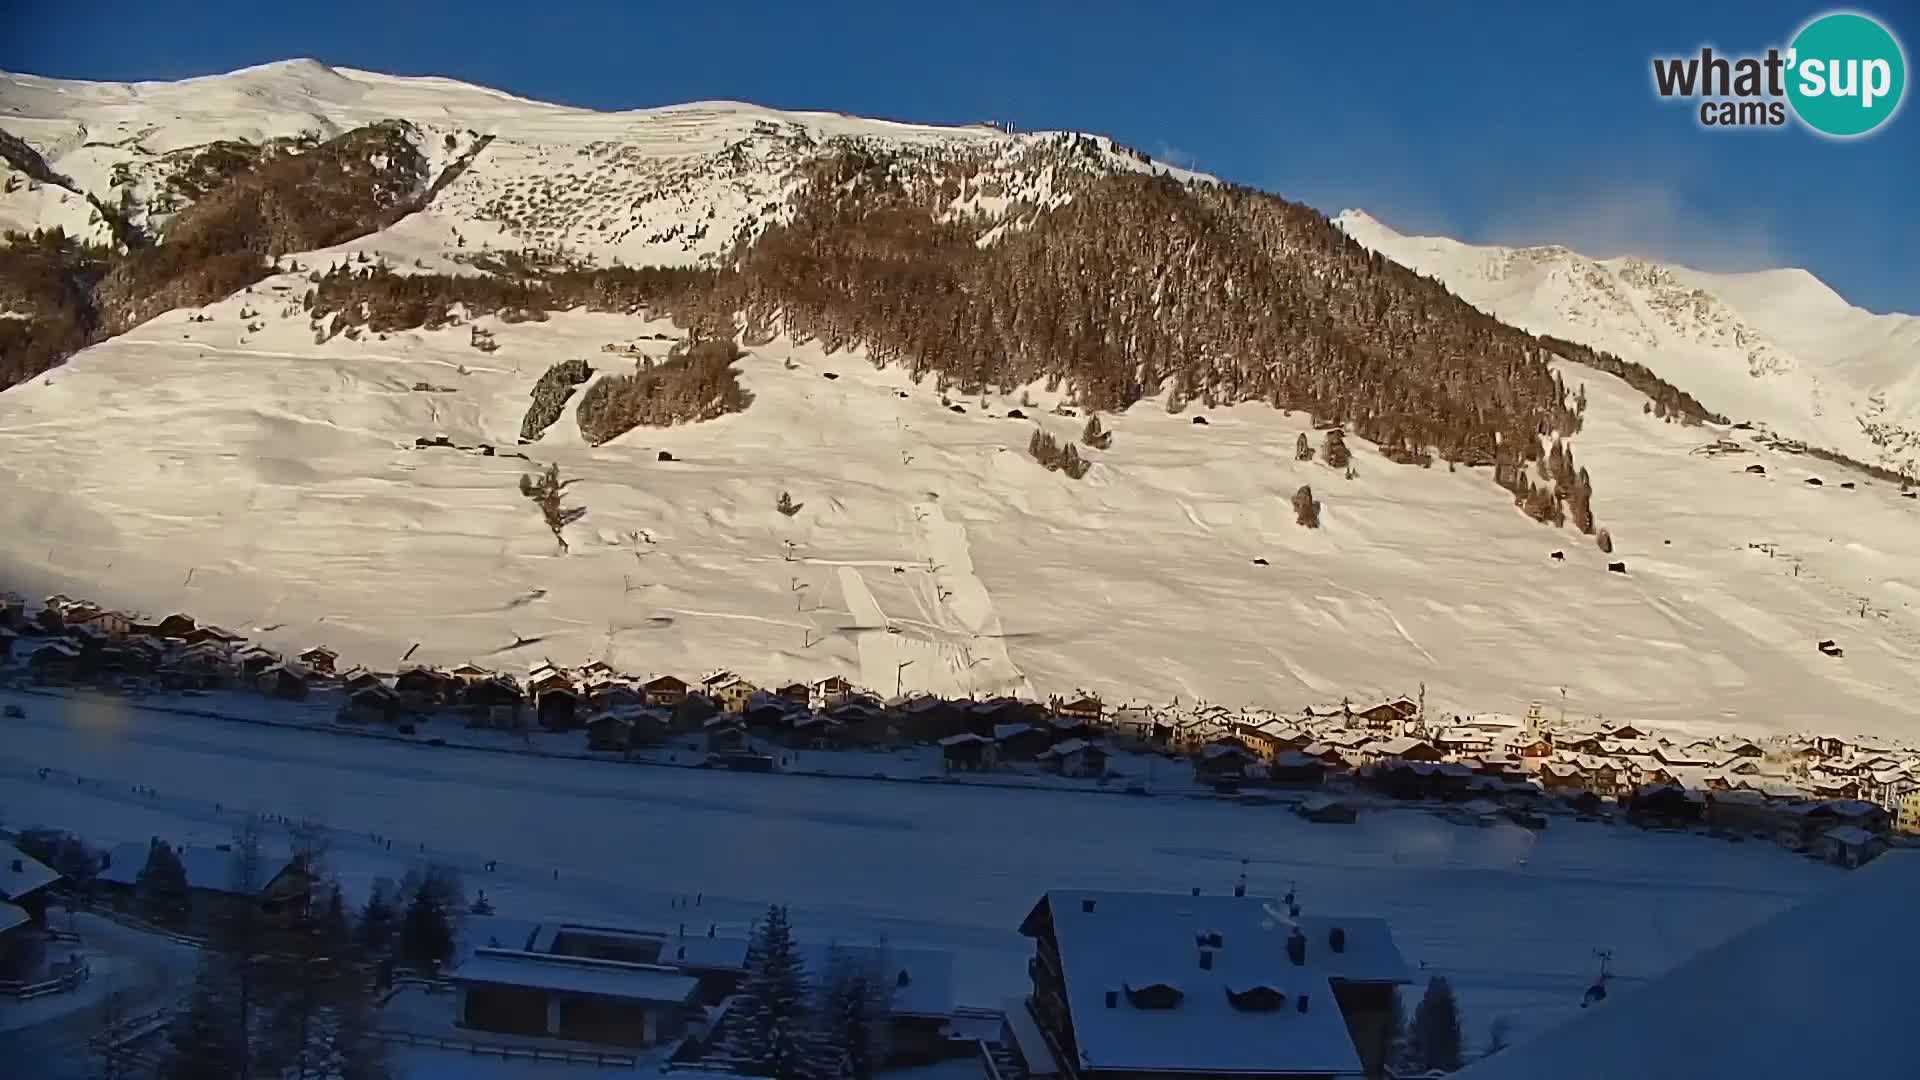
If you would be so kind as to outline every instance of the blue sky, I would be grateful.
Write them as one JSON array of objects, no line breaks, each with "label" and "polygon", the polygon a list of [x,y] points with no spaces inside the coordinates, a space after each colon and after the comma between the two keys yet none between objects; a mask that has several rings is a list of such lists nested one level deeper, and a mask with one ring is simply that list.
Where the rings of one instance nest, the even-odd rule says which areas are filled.
[{"label": "blue sky", "polygon": [[[1888,128],[1865,140],[1831,143],[1800,130],[1716,133],[1699,128],[1688,105],[1655,100],[1648,67],[1652,56],[1779,46],[1822,5],[1771,0],[1616,0],[1603,4],[1262,3],[955,3],[563,2],[531,3],[330,0],[322,4],[10,1],[0,19],[0,69],[99,79],[179,78],[295,56],[395,73],[447,75],[542,99],[606,109],[723,98],[935,122],[1009,119],[1024,129],[1069,128],[1105,133],[1152,153],[1333,211],[1360,205],[1399,229],[1502,243],[1560,242],[1593,254],[1638,253],[1716,270],[1801,265],[1871,309],[1920,312],[1920,111],[1912,99]],[[1859,7],[1895,28],[1913,63],[1920,60],[1920,2],[1877,0]]]}]

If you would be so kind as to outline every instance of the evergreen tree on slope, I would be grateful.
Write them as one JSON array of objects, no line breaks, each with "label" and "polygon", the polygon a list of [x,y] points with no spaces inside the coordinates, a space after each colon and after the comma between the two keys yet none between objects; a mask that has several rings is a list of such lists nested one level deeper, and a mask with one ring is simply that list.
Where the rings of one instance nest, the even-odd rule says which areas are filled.
[{"label": "evergreen tree on slope", "polygon": [[1408,1057],[1410,1066],[1417,1071],[1438,1070],[1449,1072],[1458,1070],[1463,1065],[1463,1043],[1462,1028],[1457,1003],[1445,977],[1435,976],[1430,980],[1425,993],[1416,1008],[1408,1034]]},{"label": "evergreen tree on slope", "polygon": [[821,1074],[818,1042],[808,1000],[808,986],[803,963],[794,944],[785,906],[773,905],[756,927],[749,948],[746,973],[733,1005],[727,1049],[743,1072],[776,1080],[811,1080]]}]

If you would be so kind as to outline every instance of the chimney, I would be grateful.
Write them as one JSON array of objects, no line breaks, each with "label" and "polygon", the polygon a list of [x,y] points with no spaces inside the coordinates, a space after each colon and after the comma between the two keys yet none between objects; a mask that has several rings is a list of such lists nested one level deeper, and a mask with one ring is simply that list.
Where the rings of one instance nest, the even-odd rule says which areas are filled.
[{"label": "chimney", "polygon": [[1095,911],[1096,903],[1095,899],[1091,898],[1083,898],[1081,905],[1081,909],[1083,913],[1092,913]]},{"label": "chimney", "polygon": [[1287,942],[1287,952],[1290,960],[1296,966],[1304,966],[1306,962],[1307,941],[1304,935],[1296,928],[1290,935]]},{"label": "chimney", "polygon": [[1335,926],[1329,933],[1329,946],[1334,953],[1344,953],[1346,938],[1344,928]]},{"label": "chimney", "polygon": [[1117,1008],[1119,995],[1117,991],[1110,990],[1105,993],[1105,1004],[1108,1009],[1113,1009]]},{"label": "chimney", "polygon": [[1305,1014],[1309,1011],[1309,995],[1303,991],[1296,999],[1298,1012]]},{"label": "chimney", "polygon": [[1199,965],[1202,970],[1211,970],[1213,967],[1213,961],[1214,953],[1209,949],[1202,948],[1199,953]]}]

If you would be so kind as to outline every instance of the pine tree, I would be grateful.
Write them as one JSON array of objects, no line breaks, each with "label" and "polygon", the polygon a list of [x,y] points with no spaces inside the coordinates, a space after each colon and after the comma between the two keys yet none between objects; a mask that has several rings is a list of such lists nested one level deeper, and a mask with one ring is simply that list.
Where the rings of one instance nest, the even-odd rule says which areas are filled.
[{"label": "pine tree", "polygon": [[[204,962],[212,967],[224,994],[224,1002],[230,1013],[230,1027],[238,1047],[242,1072],[246,1074],[254,1060],[261,1001],[270,993],[259,962],[275,943],[258,902],[238,899],[219,906],[212,920]],[[249,817],[236,828],[229,861],[228,892],[237,898],[257,898],[268,883],[259,818]]]},{"label": "pine tree", "polygon": [[1320,504],[1315,498],[1309,485],[1302,485],[1293,495],[1291,504],[1296,514],[1297,523],[1309,529],[1317,529],[1319,525],[1319,516]]},{"label": "pine tree", "polygon": [[1408,1055],[1410,1064],[1416,1071],[1435,1070],[1450,1072],[1458,1070],[1463,1065],[1463,1045],[1462,1026],[1457,1004],[1447,980],[1442,975],[1431,978],[1425,992],[1415,1011],[1408,1035]]},{"label": "pine tree", "polygon": [[455,917],[465,907],[457,874],[449,867],[434,865],[410,873],[403,887],[408,895],[407,907],[398,928],[400,958],[410,966],[423,971],[435,971],[453,956],[456,936]]},{"label": "pine tree", "polygon": [[272,1051],[265,1063],[283,1080],[382,1080],[386,1075],[379,1043],[372,1039],[372,990],[337,881],[326,874],[316,853],[305,860],[308,888],[305,904],[286,931],[272,961],[278,992],[271,1021]]},{"label": "pine tree", "polygon": [[362,909],[355,930],[356,941],[363,955],[370,960],[376,960],[386,955],[392,947],[397,927],[397,886],[390,878],[380,877],[374,881],[366,903]]},{"label": "pine tree", "polygon": [[891,990],[884,953],[877,959],[849,950],[837,949],[830,955],[828,972],[823,983],[819,1009],[820,1023],[819,1061],[826,1075],[854,1080],[870,1080],[885,1063],[890,1047],[889,1020],[891,1009]]},{"label": "pine tree", "polygon": [[1110,446],[1113,434],[1103,429],[1097,414],[1089,413],[1088,419],[1081,436],[1081,442],[1095,449],[1105,450]]},{"label": "pine tree", "polygon": [[802,509],[804,504],[795,502],[789,492],[782,491],[776,503],[776,510],[786,516],[791,517],[795,515]]},{"label": "pine tree", "polygon": [[731,1017],[732,1029],[727,1049],[744,1072],[777,1080],[808,1080],[818,1074],[818,1041],[809,1011],[807,977],[792,937],[786,909],[774,904],[755,928],[749,949],[746,970]]},{"label": "pine tree", "polygon": [[205,959],[185,1010],[175,1016],[167,1031],[167,1042],[157,1074],[163,1080],[214,1080],[242,1075],[242,1050],[231,1022],[231,1014],[225,1005],[219,979]]},{"label": "pine tree", "polygon": [[1613,541],[1609,530],[1602,528],[1596,533],[1596,543],[1600,550],[1606,553],[1612,553],[1614,549]]},{"label": "pine tree", "polygon": [[135,881],[135,897],[142,917],[159,926],[177,929],[186,926],[191,910],[191,898],[185,869],[176,852],[168,844],[155,838],[151,842],[147,859]]},{"label": "pine tree", "polygon": [[1298,436],[1295,449],[1296,461],[1312,461],[1315,455],[1314,451],[1307,433],[1303,432]]}]

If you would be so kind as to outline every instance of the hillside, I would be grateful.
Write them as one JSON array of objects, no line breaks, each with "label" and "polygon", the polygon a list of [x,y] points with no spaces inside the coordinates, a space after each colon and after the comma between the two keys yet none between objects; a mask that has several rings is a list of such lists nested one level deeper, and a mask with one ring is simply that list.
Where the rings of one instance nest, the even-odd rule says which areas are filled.
[{"label": "hillside", "polygon": [[1571,339],[1653,368],[1728,418],[1762,424],[1780,435],[1910,475],[1920,474],[1920,319],[1904,314],[1875,314],[1852,306],[1811,274],[1795,269],[1715,274],[1633,258],[1594,259],[1555,245],[1520,249],[1464,244],[1447,238],[1402,236],[1362,211],[1346,211],[1335,223],[1370,249],[1440,281],[1457,294],[1503,320],[1534,333]]},{"label": "hillside", "polygon": [[[1516,710],[1532,699],[1683,727],[1914,732],[1910,677],[1920,653],[1914,499],[1717,424],[1664,423],[1649,405],[1695,420],[1685,394],[1741,419],[1653,353],[1546,324],[1512,329],[1353,242],[1309,210],[1162,166],[1093,136],[925,127],[715,103],[606,115],[522,101],[478,88],[292,63],[172,85],[0,81],[0,124],[86,193],[106,192],[162,254],[183,235],[222,238],[208,250],[244,265],[239,292],[125,320],[56,369],[0,394],[0,479],[13,523],[0,547],[7,584],[191,612],[285,646],[325,640],[359,663],[475,659],[508,667],[602,655],[633,671],[734,669],[761,682],[847,671],[880,691],[1067,693],[1276,705],[1426,689],[1435,708]],[[583,434],[578,406],[663,393],[680,342],[734,331],[744,352],[725,378],[705,367],[686,423],[622,430],[597,407]],[[112,240],[83,197],[19,174],[0,198],[0,224]],[[284,170],[341,161],[351,198],[316,233],[273,212]],[[1114,437],[1077,480],[1027,453],[1036,426],[1073,445],[1093,405]],[[529,396],[556,362],[592,368],[526,444]],[[551,463],[565,481],[564,552],[518,481]],[[1588,365],[1587,344],[1645,364],[1630,384]],[[1328,464],[1326,427],[1346,425],[1353,467]],[[1296,524],[1301,486],[1319,503],[1319,529]],[[36,276],[69,285],[90,262]],[[366,149],[391,136],[416,154]],[[1581,528],[1609,530],[1610,557]]]}]

